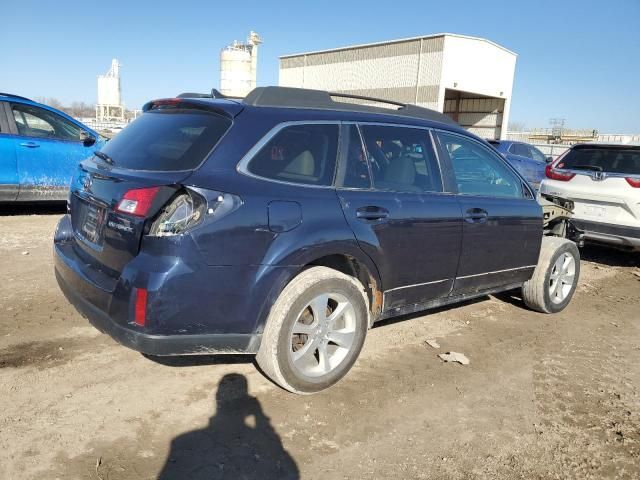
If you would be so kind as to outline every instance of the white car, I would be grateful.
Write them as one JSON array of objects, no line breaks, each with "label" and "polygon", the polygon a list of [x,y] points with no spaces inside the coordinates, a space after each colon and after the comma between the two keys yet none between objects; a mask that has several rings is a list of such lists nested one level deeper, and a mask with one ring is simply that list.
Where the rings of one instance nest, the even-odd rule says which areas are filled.
[{"label": "white car", "polygon": [[640,250],[640,145],[598,144],[577,144],[567,151],[546,168],[546,177],[541,184],[539,194],[556,196],[568,199],[574,202],[575,206],[572,222],[578,228],[584,231],[584,240]]}]

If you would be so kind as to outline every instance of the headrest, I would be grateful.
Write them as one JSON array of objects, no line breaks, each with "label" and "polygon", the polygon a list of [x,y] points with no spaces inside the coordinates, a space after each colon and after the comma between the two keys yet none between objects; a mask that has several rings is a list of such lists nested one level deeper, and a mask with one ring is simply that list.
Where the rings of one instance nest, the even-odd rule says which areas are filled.
[{"label": "headrest", "polygon": [[402,156],[392,161],[385,171],[384,180],[387,182],[391,182],[396,184],[409,185],[413,185],[415,181],[416,171],[414,162],[410,157]]},{"label": "headrest", "polygon": [[315,164],[313,155],[309,150],[305,150],[294,158],[285,168],[283,172],[299,175],[309,176],[313,176],[315,172]]}]

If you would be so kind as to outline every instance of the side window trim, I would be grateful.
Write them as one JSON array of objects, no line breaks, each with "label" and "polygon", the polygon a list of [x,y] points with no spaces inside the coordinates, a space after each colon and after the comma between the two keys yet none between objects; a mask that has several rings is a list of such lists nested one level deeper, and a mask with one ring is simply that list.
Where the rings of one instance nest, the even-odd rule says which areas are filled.
[{"label": "side window trim", "polygon": [[[246,176],[264,181],[299,187],[309,188],[334,189],[337,164],[340,156],[341,134],[340,126],[343,122],[335,120],[296,120],[282,122],[276,125],[263,136],[242,158],[236,166],[236,171]],[[319,185],[286,181],[262,176],[251,172],[248,168],[249,164],[253,159],[279,132],[288,127],[293,126],[299,126],[302,125],[338,125],[338,137],[336,140],[338,143],[338,151],[331,184],[327,185]]]},{"label": "side window trim", "polygon": [[[472,142],[478,145],[492,156],[500,161],[508,170],[512,172],[521,183],[523,190],[523,194],[521,198],[528,200],[533,199],[535,202],[535,195],[528,183],[524,178],[506,159],[496,152],[473,137],[456,132],[437,128],[434,129],[443,155],[445,155],[450,164],[451,162],[450,157],[444,146],[440,140],[438,133],[441,133],[456,136]],[[466,195],[459,192],[456,184],[456,193],[459,195]],[[524,189],[526,189],[530,196],[525,195]],[[508,197],[494,197],[497,198],[510,198]],[[453,169],[452,164],[451,167]]]},{"label": "side window trim", "polygon": [[348,157],[349,143],[351,140],[351,133],[350,129],[355,129],[358,135],[361,150],[366,155],[367,153],[359,126],[354,122],[340,122],[340,134],[335,178],[333,184],[335,189],[344,190],[367,191],[372,191],[371,168],[367,158],[367,164],[369,187],[356,187],[344,186],[344,182],[348,165]]},{"label": "side window trim", "polygon": [[459,193],[452,163],[446,150],[441,143],[438,135],[437,134],[437,129],[430,128],[429,131],[432,143],[432,147],[436,156],[440,170],[444,189],[444,193],[453,194],[455,195]]},{"label": "side window trim", "polygon": [[[435,145],[432,133],[432,128],[423,126],[406,124],[397,124],[385,122],[371,122],[361,121],[359,122],[345,122],[348,123],[354,123],[357,125],[363,147],[367,160],[371,185],[371,190],[376,190],[374,183],[373,176],[369,159],[369,152],[360,127],[369,125],[374,126],[399,128],[403,128],[415,130],[423,130],[425,133],[425,145],[431,148],[436,161],[437,172],[440,177],[440,183],[441,191],[403,192],[399,190],[398,193],[440,194],[448,194],[453,193],[448,190],[438,150]],[[381,191],[391,191],[389,190],[378,190]]]},{"label": "side window trim", "polygon": [[0,134],[12,134],[12,130],[7,119],[6,112],[6,106],[8,103],[4,101],[0,101]]}]

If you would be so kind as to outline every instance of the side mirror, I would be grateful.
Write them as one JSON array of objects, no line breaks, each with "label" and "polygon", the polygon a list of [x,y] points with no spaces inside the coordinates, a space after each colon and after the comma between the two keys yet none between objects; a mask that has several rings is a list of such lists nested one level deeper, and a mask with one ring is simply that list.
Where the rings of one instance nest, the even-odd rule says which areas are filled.
[{"label": "side mirror", "polygon": [[80,133],[79,137],[84,146],[87,147],[94,145],[96,142],[96,138],[91,135],[87,132],[83,130]]},{"label": "side mirror", "polygon": [[547,156],[546,159],[546,163],[552,163],[554,160],[555,159],[551,156]]}]

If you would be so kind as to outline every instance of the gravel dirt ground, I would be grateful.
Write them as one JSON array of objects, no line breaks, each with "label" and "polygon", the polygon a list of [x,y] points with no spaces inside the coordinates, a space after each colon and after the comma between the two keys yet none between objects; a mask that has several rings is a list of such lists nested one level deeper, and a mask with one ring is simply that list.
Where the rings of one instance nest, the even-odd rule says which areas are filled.
[{"label": "gravel dirt ground", "polygon": [[[557,315],[542,315],[525,309],[515,294],[500,295],[379,325],[369,332],[361,358],[348,376],[334,388],[313,396],[296,396],[279,389],[258,372],[249,357],[195,357],[154,360],[127,349],[93,329],[66,301],[56,286],[52,268],[51,239],[62,208],[12,209],[0,213],[0,479],[193,479],[292,478],[315,479],[582,478],[640,478],[640,255],[592,247],[584,248],[580,286],[569,308]],[[467,366],[442,362],[436,354],[449,351],[463,352],[471,361]],[[426,346],[426,339],[436,339],[442,348]]]}]

